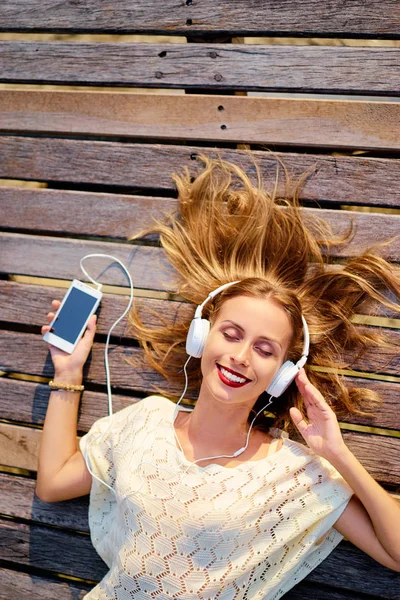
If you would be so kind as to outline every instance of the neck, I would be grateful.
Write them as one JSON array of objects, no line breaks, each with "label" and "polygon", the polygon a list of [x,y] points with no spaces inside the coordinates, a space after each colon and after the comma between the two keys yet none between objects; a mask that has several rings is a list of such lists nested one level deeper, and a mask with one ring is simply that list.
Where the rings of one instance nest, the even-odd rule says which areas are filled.
[{"label": "neck", "polygon": [[189,437],[194,441],[199,440],[203,445],[215,446],[222,449],[237,445],[244,445],[249,428],[248,418],[250,410],[249,404],[234,405],[227,403],[226,404],[214,398],[204,390],[202,386],[195,408],[191,413],[188,428]]}]

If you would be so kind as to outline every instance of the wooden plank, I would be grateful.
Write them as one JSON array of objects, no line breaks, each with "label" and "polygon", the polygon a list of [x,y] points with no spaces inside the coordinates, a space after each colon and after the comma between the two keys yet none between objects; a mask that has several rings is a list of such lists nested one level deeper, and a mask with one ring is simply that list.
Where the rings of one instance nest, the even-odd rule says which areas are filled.
[{"label": "wooden plank", "polygon": [[[43,341],[41,335],[29,334],[23,334],[18,332],[0,331],[0,346],[2,350],[0,361],[0,370],[17,372],[46,377],[53,377],[54,371],[47,343]],[[163,386],[168,390],[178,392],[179,388],[169,384],[144,361],[143,352],[139,347],[116,345],[111,343],[109,347],[109,364],[112,375],[112,383],[115,388],[128,389],[147,393],[152,391],[154,385]],[[104,350],[105,344],[95,343],[92,348],[90,363],[86,363],[85,378],[87,383],[93,383],[106,384],[104,365]],[[130,360],[133,364],[128,364],[126,360]]]},{"label": "wooden plank", "polygon": [[[43,425],[49,400],[50,389],[48,385],[43,383],[35,383],[12,379],[0,378],[0,411],[1,419],[34,425]],[[108,414],[108,397],[106,393],[97,392],[86,390],[82,393],[78,423],[78,432],[86,432],[96,420]],[[141,399],[136,396],[127,396],[112,391],[112,398],[113,412],[117,412]]]},{"label": "wooden plank", "polygon": [[0,514],[19,519],[54,526],[61,528],[66,528],[72,531],[89,533],[88,517],[89,495],[62,502],[48,503],[40,500],[35,494],[36,480],[4,473],[0,473]]},{"label": "wooden plank", "polygon": [[160,44],[99,42],[95,43],[76,42],[2,41],[0,45],[0,83],[25,83],[87,85],[102,85],[107,84],[140,87],[200,89],[212,91],[231,89],[235,90],[342,94],[395,95],[400,92],[400,48],[388,47],[291,46],[227,44]]},{"label": "wooden plank", "polygon": [[[48,377],[54,376],[47,344],[42,339],[41,335],[8,331],[0,331],[0,344],[4,347],[0,359],[0,370],[23,373]],[[142,350],[131,345],[112,344],[109,352],[110,366],[113,373],[113,385],[144,391],[150,391],[152,384],[161,385],[160,376],[155,374],[143,360]],[[342,358],[337,356],[337,368],[349,368],[359,371],[361,377],[363,372],[376,373],[395,376],[400,374],[399,331],[383,329],[388,343],[387,347],[376,347],[373,353],[367,353],[362,357],[355,357],[349,353]],[[99,383],[105,383],[105,377],[103,361],[104,345],[95,341],[93,346],[91,362],[87,374],[88,381]],[[141,370],[132,377],[132,367],[126,364],[126,360],[132,361],[135,369]],[[360,326],[361,331],[368,329]]]},{"label": "wooden plank", "polygon": [[[190,146],[123,143],[101,141],[13,136],[0,136],[0,178],[42,181],[59,181],[77,184],[92,184],[132,187],[136,190],[149,188],[168,192],[175,190],[171,175],[187,166],[194,175],[203,168],[196,158],[199,153],[204,153],[212,157],[219,155],[224,159],[240,165],[255,182],[255,168],[246,151]],[[319,203],[382,206],[395,208],[400,206],[400,159],[392,159],[361,157],[329,156],[314,154],[277,153],[278,157],[284,161],[293,180],[310,169],[316,168],[315,174],[308,178],[300,196],[300,200]],[[253,150],[252,154],[258,163],[266,185],[274,186],[277,161],[271,153]],[[284,194],[283,184],[277,191]]]},{"label": "wooden plank", "polygon": [[[166,215],[177,210],[177,201],[170,199],[122,195],[98,194],[41,189],[15,188],[0,187],[0,210],[2,210],[2,227],[12,230],[19,230],[46,233],[58,233],[64,236],[70,234],[102,236],[126,240],[130,235],[136,234],[149,227],[154,223],[154,218],[162,219]],[[343,236],[353,224],[354,236],[345,247],[332,247],[330,256],[348,257],[357,255],[376,244],[393,238],[390,244],[382,248],[382,256],[391,261],[400,261],[400,215],[355,212],[305,208],[304,213],[305,221],[312,230],[315,218],[322,217],[330,224],[335,235]],[[54,217],[63,214],[62,220]]]},{"label": "wooden plank", "polygon": [[164,0],[162,12],[158,4],[144,0],[121,0],[111,7],[107,0],[85,3],[61,3],[56,0],[42,0],[39,6],[35,0],[24,0],[24,10],[20,10],[20,4],[14,0],[2,0],[0,7],[0,31],[110,32],[117,33],[152,33],[161,34],[224,33],[232,35],[294,35],[390,38],[398,39],[400,28],[400,9],[397,0],[363,0],[362,8],[351,0],[345,0],[340,3],[331,1],[323,5],[317,0],[293,0],[289,3],[284,0],[274,0],[274,4],[249,0],[244,5],[226,0],[219,0],[217,6],[213,0],[181,3],[171,0]]},{"label": "wooden plank", "polygon": [[54,529],[34,524],[29,525],[22,523],[17,523],[12,521],[0,520],[2,544],[0,548],[0,560],[6,560],[9,565],[16,564],[43,569],[47,571],[97,581],[101,579],[107,572],[107,567],[97,554],[92,545],[89,535]]},{"label": "wooden plank", "polygon": [[216,141],[244,143],[283,144],[287,146],[336,147],[388,150],[400,148],[400,104],[392,102],[371,102],[361,101],[266,98],[193,95],[167,95],[91,92],[71,92],[27,90],[4,90],[0,97],[0,127],[3,132],[61,133],[85,135],[112,136],[141,138]]},{"label": "wooden plank", "polygon": [[[3,521],[1,524],[3,544],[0,548],[0,559],[7,560],[9,568],[12,564],[24,565],[25,567],[46,569],[49,573],[61,573],[98,581],[106,574],[107,568],[93,549],[88,535],[81,535],[61,530],[44,527],[36,524],[29,527],[25,524]],[[307,577],[307,582],[328,582],[338,586],[338,573],[340,573],[340,590],[349,591],[379,593],[379,598],[398,600],[398,574],[382,566],[356,548],[345,542],[341,542],[337,548]],[[369,576],[365,577],[366,570]]]},{"label": "wooden plank", "polygon": [[385,381],[376,381],[369,379],[364,379],[361,377],[344,377],[344,382],[347,387],[357,387],[369,389],[376,392],[381,396],[383,404],[379,409],[375,417],[365,417],[354,415],[344,418],[339,419],[346,423],[352,423],[362,425],[400,430],[400,413],[398,406],[400,399],[400,383],[393,383]]},{"label": "wooden plank", "polygon": [[[41,323],[45,324],[47,312],[51,312],[51,301],[56,298],[61,301],[67,289],[51,286],[32,285],[9,281],[0,281],[0,320],[27,326]],[[143,322],[148,325],[155,326],[159,323],[159,315],[171,322],[177,319],[191,319],[194,313],[194,306],[188,303],[135,296],[134,301],[135,306],[140,312]],[[126,309],[129,301],[129,295],[121,295],[104,292],[98,315],[97,332],[106,336],[112,325]],[[117,338],[122,337],[132,340],[133,338],[127,327],[127,316],[113,329],[113,337]]]},{"label": "wooden plank", "polygon": [[[67,581],[47,579],[38,575],[30,575],[22,572],[14,571],[7,569],[0,570],[0,600],[16,600],[22,598],[29,598],[31,600],[66,600],[81,600],[89,588],[83,584]],[[324,600],[371,600],[377,597],[358,593],[353,591],[349,592],[337,590],[321,585],[317,585],[303,581],[290,591],[284,596],[285,600],[304,600],[304,598],[324,598]]]},{"label": "wooden plank", "polygon": [[[136,288],[142,288],[167,291],[176,288],[173,277],[173,269],[165,257],[164,252],[161,248],[128,244],[105,242],[96,242],[87,240],[65,239],[7,233],[0,233],[0,272],[35,276],[52,277],[71,280],[75,277],[81,277],[81,272],[79,266],[81,258],[89,254],[96,253],[108,254],[119,259],[129,271]],[[86,260],[85,268],[90,269],[91,276],[103,284],[128,286],[127,276],[116,262],[114,268],[104,270],[112,262],[110,258],[96,257]]]},{"label": "wooden plank", "polygon": [[5,466],[36,471],[41,437],[41,430],[16,426],[0,423],[0,435],[1,457],[1,463]]},{"label": "wooden plank", "polygon": [[[29,600],[54,600],[55,597],[58,600],[82,600],[84,597],[93,586],[82,583],[63,579],[54,579],[46,578],[37,574],[30,574],[3,568],[0,571],[0,600],[18,600],[22,598],[29,598]],[[333,596],[332,600],[336,600]]]},{"label": "wooden plank", "polygon": [[[4,419],[36,425],[43,424],[49,399],[50,389],[47,384],[44,384],[5,378],[0,378],[0,416]],[[399,391],[399,383],[383,382],[368,379],[347,377],[343,379],[347,386],[354,386],[371,389],[381,394],[383,405],[378,409],[376,417],[364,417],[353,415],[339,419],[345,423],[352,423],[362,425],[400,430]],[[85,390],[82,395],[81,408],[78,424],[78,431],[87,431],[93,422],[108,413],[108,398],[106,393],[96,392]],[[114,413],[139,399],[135,396],[126,396],[113,392],[113,407]],[[186,397],[193,397],[189,393]]]},{"label": "wooden plank", "polygon": [[[378,435],[343,431],[343,438],[346,444],[373,477],[380,482],[384,484],[396,485],[400,484],[400,465],[398,459],[400,451],[400,438],[389,437]],[[14,467],[33,471],[37,470],[37,463],[41,434],[41,430],[23,426],[0,423],[0,446],[3,466]]]},{"label": "wooden plank", "polygon": [[[154,224],[154,219],[160,219],[177,210],[177,202],[174,198],[151,197],[116,194],[44,189],[38,189],[1,186],[0,193],[1,227],[10,230],[20,230],[44,233],[54,233],[66,235],[74,234],[127,240],[129,236],[140,232]],[[62,219],[56,218],[55,215],[62,215]]]},{"label": "wooden plank", "polygon": [[[387,330],[381,329],[381,332],[385,334],[388,344],[386,348],[375,346],[372,353],[371,349],[361,357],[354,356],[353,352],[349,351],[344,353],[342,358],[344,365],[340,367],[341,359],[337,358],[337,368],[349,368],[358,371],[364,371],[369,372],[384,373],[397,376],[400,372],[400,354],[399,350],[400,330]],[[373,328],[359,325],[359,331],[366,333],[373,333]]]},{"label": "wooden plank", "polygon": [[[67,501],[52,503],[43,502],[35,494],[36,480],[0,472],[0,512],[4,515],[18,519],[33,520],[37,523],[65,528],[74,531],[89,533],[88,517],[89,495]],[[392,495],[396,500],[400,502],[400,497]]]},{"label": "wooden plank", "polygon": [[[90,588],[78,582],[74,583],[67,581],[47,579],[38,575],[33,575],[2,568],[0,572],[0,600],[15,600],[27,597],[31,600],[66,600],[81,600]],[[336,590],[327,586],[310,583],[306,580],[298,584],[284,596],[285,600],[304,600],[304,598],[324,598],[324,600],[372,600],[378,597],[355,592],[355,591]],[[386,598],[381,594],[378,598]]]}]

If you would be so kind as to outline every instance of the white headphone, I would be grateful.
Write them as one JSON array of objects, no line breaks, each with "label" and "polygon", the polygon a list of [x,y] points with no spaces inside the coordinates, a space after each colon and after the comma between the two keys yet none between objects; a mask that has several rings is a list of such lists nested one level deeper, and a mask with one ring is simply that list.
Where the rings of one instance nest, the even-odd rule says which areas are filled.
[{"label": "white headphone", "polygon": [[[235,281],[223,285],[214,290],[208,296],[196,309],[195,314],[190,326],[186,341],[186,353],[190,356],[197,358],[201,357],[203,353],[206,341],[210,328],[210,322],[206,319],[202,319],[202,309],[207,302],[225,289],[239,282]],[[267,393],[274,397],[280,397],[296,376],[299,371],[306,363],[309,352],[309,332],[307,323],[302,315],[304,343],[301,357],[295,365],[292,361],[285,361],[276,374],[266,390]]]}]

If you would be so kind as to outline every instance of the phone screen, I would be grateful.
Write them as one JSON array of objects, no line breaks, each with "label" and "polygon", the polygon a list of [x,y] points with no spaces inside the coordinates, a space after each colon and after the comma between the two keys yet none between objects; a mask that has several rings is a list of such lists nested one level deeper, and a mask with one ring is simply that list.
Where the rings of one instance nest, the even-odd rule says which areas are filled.
[{"label": "phone screen", "polygon": [[98,298],[85,293],[77,288],[72,288],[65,302],[50,331],[54,334],[73,344],[74,344]]}]

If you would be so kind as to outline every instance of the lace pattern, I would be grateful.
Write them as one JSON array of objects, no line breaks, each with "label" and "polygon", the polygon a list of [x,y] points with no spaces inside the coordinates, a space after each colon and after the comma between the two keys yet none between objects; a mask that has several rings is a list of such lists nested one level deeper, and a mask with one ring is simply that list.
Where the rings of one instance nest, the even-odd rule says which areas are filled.
[{"label": "lace pattern", "polygon": [[283,438],[281,449],[266,458],[243,463],[231,469],[214,463],[206,466],[194,465],[187,470],[189,464],[176,445],[172,425],[175,405],[164,397],[151,396],[115,414],[111,424],[108,417],[98,420],[79,443],[94,473],[114,489],[114,493],[94,478],[90,494],[89,517],[92,544],[110,569],[99,584],[85,596],[85,600],[165,600],[173,598],[185,600],[236,600],[257,599],[276,600],[302,579],[324,559],[344,537],[331,527],[345,508],[353,492],[337,471],[325,460],[313,454],[309,448],[289,439],[285,432],[271,427],[270,435]]}]

